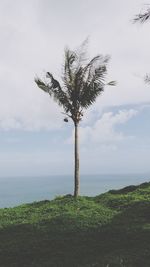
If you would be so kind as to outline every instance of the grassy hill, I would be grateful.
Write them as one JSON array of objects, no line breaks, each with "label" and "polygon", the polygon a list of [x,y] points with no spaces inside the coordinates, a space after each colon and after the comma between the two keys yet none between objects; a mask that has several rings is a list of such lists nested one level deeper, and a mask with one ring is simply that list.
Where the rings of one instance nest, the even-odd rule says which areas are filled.
[{"label": "grassy hill", "polygon": [[70,195],[59,197],[51,201],[44,201],[27,204],[12,208],[0,209],[0,267],[28,267],[32,266],[37,267],[49,267],[53,266],[60,267],[127,267],[150,267],[150,183],[145,183],[138,186],[131,186],[118,190],[113,190],[95,197],[80,197],[76,200]]}]

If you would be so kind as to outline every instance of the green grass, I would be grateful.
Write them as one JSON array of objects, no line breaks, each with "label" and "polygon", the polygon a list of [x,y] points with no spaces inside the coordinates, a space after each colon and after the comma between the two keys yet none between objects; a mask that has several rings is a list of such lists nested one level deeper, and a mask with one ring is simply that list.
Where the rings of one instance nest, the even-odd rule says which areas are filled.
[{"label": "green grass", "polygon": [[70,195],[58,197],[51,201],[44,201],[27,204],[12,208],[0,209],[0,267],[40,267],[48,267],[52,266],[65,267],[126,267],[150,267],[150,183],[145,183],[139,186],[131,186],[118,190],[113,190],[95,197],[80,197],[76,200]]}]

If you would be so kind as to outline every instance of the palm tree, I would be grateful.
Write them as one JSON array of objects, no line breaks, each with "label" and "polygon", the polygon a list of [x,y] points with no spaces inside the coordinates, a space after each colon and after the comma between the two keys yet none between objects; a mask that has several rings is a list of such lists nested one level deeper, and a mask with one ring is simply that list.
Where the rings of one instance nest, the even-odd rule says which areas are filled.
[{"label": "palm tree", "polygon": [[[49,72],[46,73],[44,81],[36,76],[35,81],[37,86],[45,92],[49,94],[58,104],[63,107],[66,117],[63,121],[68,122],[68,118],[72,119],[75,129],[75,136],[74,155],[75,159],[74,176],[74,195],[76,198],[79,194],[79,148],[78,127],[81,120],[83,116],[83,110],[88,108],[94,103],[96,99],[104,90],[105,84],[106,86],[105,80],[107,72],[107,64],[109,60],[109,56],[98,55],[93,58],[87,62],[86,58],[85,43],[76,51],[71,51],[69,48],[65,49],[64,62],[62,77],[62,83],[60,84],[58,80],[55,79],[53,75]],[[115,85],[114,80],[106,84]]]}]

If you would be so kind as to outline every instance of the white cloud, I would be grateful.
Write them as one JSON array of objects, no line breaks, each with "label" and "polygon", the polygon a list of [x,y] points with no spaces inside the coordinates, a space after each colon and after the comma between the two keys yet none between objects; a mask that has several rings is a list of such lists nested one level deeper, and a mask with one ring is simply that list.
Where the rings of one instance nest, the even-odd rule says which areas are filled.
[{"label": "white cloud", "polygon": [[60,115],[60,110],[56,105],[48,96],[49,95],[43,96],[41,92],[41,94],[37,92],[37,98],[35,95],[35,99],[30,98],[30,91],[29,93],[29,97],[23,96],[25,97],[21,97],[18,93],[17,99],[12,98],[12,101],[9,101],[10,99],[3,105],[0,106],[0,128],[6,130],[14,129],[29,130],[42,130],[56,129],[60,128],[62,124],[62,119]]},{"label": "white cloud", "polygon": [[[121,124],[124,124],[130,120],[132,118],[138,114],[138,111],[134,109],[131,109],[127,110],[120,110],[115,114],[112,112],[107,112],[103,114],[101,118],[96,121],[93,125],[89,126],[80,127],[79,129],[80,133],[80,143],[86,145],[100,144],[104,146],[108,145],[114,149],[113,143],[114,144],[120,141],[125,140],[123,139],[134,137],[132,136],[127,136],[122,132],[116,129],[116,125],[117,126]],[[71,143],[73,138],[73,134],[72,133],[72,138],[67,139],[67,143]]]}]

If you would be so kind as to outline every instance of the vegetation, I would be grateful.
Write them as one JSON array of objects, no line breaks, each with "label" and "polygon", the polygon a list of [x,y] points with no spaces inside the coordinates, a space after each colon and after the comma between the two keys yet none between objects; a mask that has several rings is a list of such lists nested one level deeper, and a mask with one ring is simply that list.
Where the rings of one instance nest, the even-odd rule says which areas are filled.
[{"label": "vegetation", "polygon": [[145,183],[138,186],[131,186],[118,190],[113,190],[95,197],[79,197],[76,199],[70,195],[63,196],[58,197],[51,201],[47,200],[23,205],[13,208],[0,209],[0,266],[5,267],[31,267],[49,267],[53,266],[64,267],[88,267],[92,266],[103,267],[150,267],[150,183]]},{"label": "vegetation", "polygon": [[[79,155],[78,132],[78,126],[83,116],[83,110],[86,109],[94,103],[96,99],[104,90],[106,84],[105,80],[107,72],[107,64],[109,60],[108,56],[97,55],[89,61],[87,62],[85,50],[85,43],[76,51],[72,51],[69,49],[65,49],[65,54],[63,70],[62,79],[62,85],[57,81],[50,72],[46,72],[46,76],[44,81],[39,78],[36,78],[35,81],[39,88],[50,95],[59,105],[63,107],[66,117],[63,121],[68,122],[68,117],[73,121],[75,129],[75,170],[74,178],[75,184],[74,191],[74,195],[76,198],[79,194]],[[107,83],[110,85],[115,85],[114,81]]]}]

